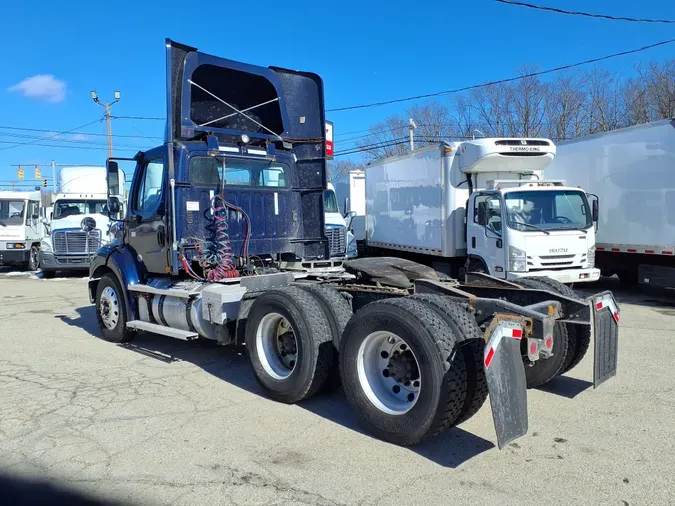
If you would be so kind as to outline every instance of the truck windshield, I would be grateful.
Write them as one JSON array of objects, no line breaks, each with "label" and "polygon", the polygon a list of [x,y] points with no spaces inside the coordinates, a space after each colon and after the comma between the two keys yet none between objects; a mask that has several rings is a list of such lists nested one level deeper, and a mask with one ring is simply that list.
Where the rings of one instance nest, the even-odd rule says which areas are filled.
[{"label": "truck windshield", "polygon": [[264,187],[283,188],[290,186],[288,167],[284,164],[276,162],[271,163],[267,160],[244,159],[196,156],[191,158],[189,170],[190,184],[194,186],[220,186],[222,181],[224,167],[225,181],[225,186]]},{"label": "truck windshield", "polygon": [[555,230],[587,229],[592,226],[592,217],[586,196],[583,192],[571,190],[548,190],[546,191],[524,191],[510,192],[505,195],[505,199],[508,227],[520,231]]},{"label": "truck windshield", "polygon": [[59,219],[74,215],[97,214],[102,214],[107,216],[107,204],[105,200],[59,200],[54,204],[53,219]]},{"label": "truck windshield", "polygon": [[336,195],[333,190],[325,190],[323,195],[324,199],[324,213],[337,213],[339,212]]},{"label": "truck windshield", "polygon": [[0,226],[21,225],[23,224],[23,219],[25,207],[25,201],[19,200],[0,200]]}]

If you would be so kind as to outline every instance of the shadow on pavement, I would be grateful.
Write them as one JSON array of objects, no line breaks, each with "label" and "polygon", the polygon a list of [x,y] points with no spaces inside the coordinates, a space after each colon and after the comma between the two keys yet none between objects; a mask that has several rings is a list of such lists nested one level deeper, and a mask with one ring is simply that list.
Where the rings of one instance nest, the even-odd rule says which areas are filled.
[{"label": "shadow on pavement", "polygon": [[74,318],[68,315],[64,315],[62,314],[54,316],[69,325],[80,328],[84,330],[91,335],[95,337],[100,337],[100,334],[96,318],[95,307],[93,306],[86,306],[75,309],[79,316]]},{"label": "shadow on pavement", "polygon": [[626,287],[621,284],[618,278],[614,277],[610,278],[602,277],[597,282],[589,283],[575,284],[573,288],[579,295],[587,296],[610,289],[619,304],[626,303],[657,308],[675,308],[675,292],[644,285],[640,285],[633,287]]},{"label": "shadow on pavement", "polygon": [[[266,397],[265,392],[257,382],[246,358],[243,346],[219,346],[216,342],[203,339],[187,342],[153,334],[145,333],[140,335],[131,342],[116,345],[122,348],[165,363],[183,361],[192,363],[215,377],[262,397]],[[482,453],[495,447],[493,443],[456,427],[424,443],[408,449],[443,466],[453,468]],[[356,416],[347,402],[340,388],[329,393],[320,394],[297,405],[302,408],[370,438],[371,436],[360,427]],[[78,317],[58,316],[63,322],[83,329],[95,337],[100,337],[93,306],[77,308]]]},{"label": "shadow on pavement", "polygon": [[574,398],[587,389],[592,388],[593,383],[585,380],[564,376],[558,376],[546,384],[540,387],[537,387],[537,390],[561,396],[570,399]]}]

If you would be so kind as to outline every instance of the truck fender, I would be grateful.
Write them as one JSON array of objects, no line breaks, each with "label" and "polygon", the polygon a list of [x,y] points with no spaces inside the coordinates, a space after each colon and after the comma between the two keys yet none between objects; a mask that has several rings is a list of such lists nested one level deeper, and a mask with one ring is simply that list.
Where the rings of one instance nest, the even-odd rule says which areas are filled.
[{"label": "truck fender", "polygon": [[137,319],[137,309],[135,299],[127,289],[127,286],[131,284],[139,284],[144,277],[139,268],[138,263],[130,248],[119,248],[113,243],[100,248],[90,265],[89,293],[90,301],[95,304],[96,291],[100,278],[108,272],[113,272],[117,278],[123,291],[124,296],[128,313],[126,317],[130,320]]}]

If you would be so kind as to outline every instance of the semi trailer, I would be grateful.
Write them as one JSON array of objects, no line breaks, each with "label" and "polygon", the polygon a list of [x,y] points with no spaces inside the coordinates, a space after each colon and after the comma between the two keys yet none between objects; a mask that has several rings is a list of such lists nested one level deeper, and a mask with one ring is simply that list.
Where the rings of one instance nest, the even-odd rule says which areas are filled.
[{"label": "semi trailer", "polygon": [[[216,57],[166,39],[167,126],[165,143],[137,154],[133,159],[107,159],[108,207],[113,214],[119,210],[119,162],[128,160],[136,164],[125,217],[117,221],[118,237],[98,250],[90,266],[88,288],[102,337],[114,343],[129,341],[144,331],[182,340],[209,339],[224,345],[243,345],[255,378],[274,401],[300,403],[340,380],[348,401],[363,424],[376,437],[401,445],[415,444],[471,418],[489,397],[499,448],[528,431],[527,388],[543,384],[576,366],[593,342],[594,387],[616,375],[619,308],[609,290],[583,299],[563,285],[545,277],[533,278],[528,288],[482,273],[472,273],[460,282],[423,265],[397,257],[361,258],[345,261],[341,272],[323,270],[320,263],[330,259],[330,244],[325,232],[326,148],[323,84],[319,75],[277,67],[261,67]],[[269,186],[271,173],[282,176]]]},{"label": "semi trailer", "polygon": [[565,181],[544,179],[544,171],[556,155],[556,147],[550,139],[514,138],[482,138],[468,141],[438,143],[406,154],[372,162],[365,171],[366,227],[366,248],[372,253],[384,254],[398,252],[459,277],[462,271],[484,272],[498,278],[516,282],[532,276],[545,276],[567,284],[597,281],[601,272],[594,267],[597,202],[579,187],[565,186]]},{"label": "semi trailer", "polygon": [[675,119],[667,119],[565,141],[558,144],[558,155],[548,169],[553,176],[577,182],[589,191],[597,195],[602,212],[596,231],[596,265],[605,276],[618,275],[622,283],[631,286],[637,283],[669,289],[675,288]]}]

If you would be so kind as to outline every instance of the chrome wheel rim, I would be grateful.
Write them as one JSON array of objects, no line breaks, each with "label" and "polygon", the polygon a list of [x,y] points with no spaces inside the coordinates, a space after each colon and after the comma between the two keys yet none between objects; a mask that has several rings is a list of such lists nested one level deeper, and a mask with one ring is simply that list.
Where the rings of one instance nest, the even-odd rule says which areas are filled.
[{"label": "chrome wheel rim", "polygon": [[360,385],[370,402],[382,412],[392,415],[403,415],[413,408],[419,397],[421,390],[421,380],[419,363],[409,346],[404,340],[395,334],[384,331],[377,331],[368,335],[362,342],[357,355],[357,374]]},{"label": "chrome wheel rim", "polygon": [[102,291],[99,306],[99,310],[103,324],[109,329],[112,330],[116,327],[119,321],[120,313],[120,309],[118,297],[116,291],[111,287],[107,287]]},{"label": "chrome wheel rim", "polygon": [[277,313],[269,313],[262,318],[256,331],[256,351],[262,365],[267,374],[277,380],[283,380],[289,377],[297,366],[298,345],[294,330],[286,318]]}]

